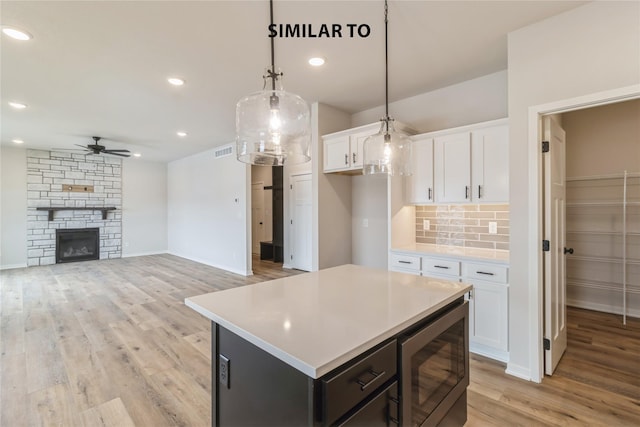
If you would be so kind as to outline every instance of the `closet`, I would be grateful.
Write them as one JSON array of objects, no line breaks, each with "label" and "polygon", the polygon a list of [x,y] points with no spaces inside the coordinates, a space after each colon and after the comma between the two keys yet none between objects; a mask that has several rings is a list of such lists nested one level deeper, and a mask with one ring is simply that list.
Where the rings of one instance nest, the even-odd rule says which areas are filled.
[{"label": "closet", "polygon": [[567,247],[573,248],[574,253],[567,257],[567,299],[569,304],[597,310],[622,314],[624,324],[628,313],[634,313],[637,318],[640,307],[637,303],[640,292],[640,173],[629,173],[625,171],[619,174],[567,178],[567,203],[566,207],[567,219],[566,239]]},{"label": "closet", "polygon": [[566,222],[566,248],[573,248],[573,253],[567,255],[567,305],[606,312],[620,314],[624,324],[627,316],[640,317],[640,101],[635,100],[562,114],[562,125],[567,135]]}]

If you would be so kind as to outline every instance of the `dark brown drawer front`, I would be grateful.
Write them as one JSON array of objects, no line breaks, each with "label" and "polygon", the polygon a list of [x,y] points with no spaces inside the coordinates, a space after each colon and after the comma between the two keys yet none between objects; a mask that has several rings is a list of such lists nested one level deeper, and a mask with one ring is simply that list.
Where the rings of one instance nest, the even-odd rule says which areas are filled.
[{"label": "dark brown drawer front", "polygon": [[328,379],[322,380],[325,416],[322,424],[327,425],[331,424],[372,393],[379,387],[396,375],[397,365],[397,341],[393,340],[350,367]]},{"label": "dark brown drawer front", "polygon": [[338,427],[387,427],[399,422],[399,414],[398,399],[398,381],[392,383],[375,397],[374,397],[365,405],[346,419],[337,424]]}]

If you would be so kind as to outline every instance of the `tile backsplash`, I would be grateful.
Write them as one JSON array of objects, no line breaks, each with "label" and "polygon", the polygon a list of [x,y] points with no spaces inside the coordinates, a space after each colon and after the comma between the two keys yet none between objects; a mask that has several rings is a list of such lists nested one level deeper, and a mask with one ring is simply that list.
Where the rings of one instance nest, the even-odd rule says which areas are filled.
[{"label": "tile backsplash", "polygon": [[[416,243],[425,243],[493,249],[509,250],[509,204],[465,204],[463,205],[432,205],[416,206]],[[495,222],[497,227],[495,235],[489,233],[490,222]],[[424,229],[424,220],[429,220],[429,229]]]}]

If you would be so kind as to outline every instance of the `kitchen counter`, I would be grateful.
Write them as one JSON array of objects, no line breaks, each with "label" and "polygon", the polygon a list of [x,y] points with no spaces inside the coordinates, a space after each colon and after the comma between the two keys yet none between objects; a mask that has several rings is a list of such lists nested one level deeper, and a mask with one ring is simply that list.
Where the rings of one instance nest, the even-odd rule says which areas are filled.
[{"label": "kitchen counter", "polygon": [[470,290],[471,286],[453,281],[441,280],[352,265],[345,265],[319,271],[192,297],[185,300],[186,305],[211,320],[311,378],[316,379],[320,377],[456,300]]},{"label": "kitchen counter", "polygon": [[425,244],[416,243],[414,244],[392,248],[391,251],[400,253],[424,255],[445,255],[448,257],[454,257],[463,260],[470,260],[493,261],[502,264],[509,264],[509,250],[501,250],[477,248],[454,246],[447,245]]}]

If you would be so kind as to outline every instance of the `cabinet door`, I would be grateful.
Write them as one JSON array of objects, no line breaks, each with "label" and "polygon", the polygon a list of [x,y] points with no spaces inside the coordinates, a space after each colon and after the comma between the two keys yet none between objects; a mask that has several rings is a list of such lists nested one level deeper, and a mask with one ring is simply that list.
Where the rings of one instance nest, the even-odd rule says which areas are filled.
[{"label": "cabinet door", "polygon": [[368,131],[355,134],[350,136],[350,159],[352,169],[362,169],[363,165],[363,161],[364,153],[363,148],[365,139],[372,135],[376,133],[373,131]]},{"label": "cabinet door", "polygon": [[508,300],[508,286],[504,284],[498,284],[482,281],[463,278],[463,282],[472,284],[474,288],[470,301],[470,341],[479,344],[489,347],[499,351],[508,351],[508,312],[507,308]]},{"label": "cabinet door", "polygon": [[435,138],[434,143],[435,154],[434,165],[434,170],[435,178],[434,185],[437,202],[470,202],[470,158],[471,151],[470,142],[471,136],[470,132],[464,132]]},{"label": "cabinet door", "polygon": [[349,168],[351,163],[349,157],[350,150],[349,145],[349,135],[344,135],[333,138],[327,138],[323,140],[324,148],[324,172],[341,170],[345,170]]},{"label": "cabinet door", "polygon": [[405,179],[405,189],[406,203],[411,204],[424,204],[433,203],[434,199],[433,176],[433,138],[426,138],[413,141],[412,154],[412,175]]},{"label": "cabinet door", "polygon": [[472,200],[476,202],[509,202],[509,180],[508,127],[504,125],[479,130],[472,132],[472,153],[471,157],[472,185]]}]

